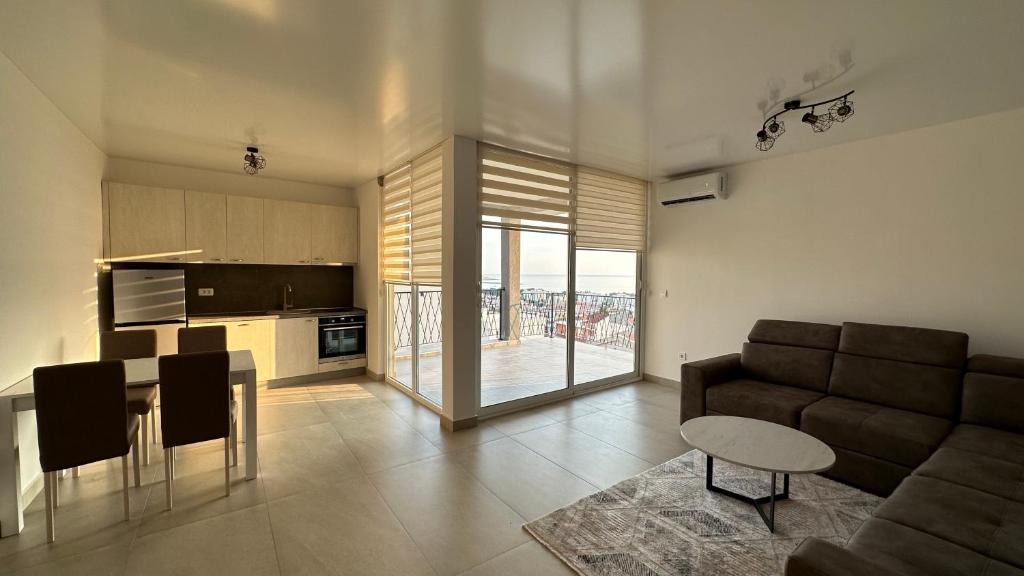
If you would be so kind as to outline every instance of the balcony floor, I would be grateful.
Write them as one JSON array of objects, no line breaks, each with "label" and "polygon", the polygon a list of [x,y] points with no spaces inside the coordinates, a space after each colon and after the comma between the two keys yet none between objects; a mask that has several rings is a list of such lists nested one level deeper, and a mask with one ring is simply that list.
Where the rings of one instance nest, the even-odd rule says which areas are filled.
[{"label": "balcony floor", "polygon": [[[563,338],[526,337],[514,345],[485,341],[481,353],[481,405],[487,406],[566,388],[566,342]],[[576,360],[575,382],[579,384],[631,372],[634,368],[634,352],[577,342],[575,350]],[[436,353],[429,353],[420,359],[420,391],[426,397],[439,403],[441,396],[441,355]],[[397,359],[395,373],[400,383],[411,383],[411,357]]]}]

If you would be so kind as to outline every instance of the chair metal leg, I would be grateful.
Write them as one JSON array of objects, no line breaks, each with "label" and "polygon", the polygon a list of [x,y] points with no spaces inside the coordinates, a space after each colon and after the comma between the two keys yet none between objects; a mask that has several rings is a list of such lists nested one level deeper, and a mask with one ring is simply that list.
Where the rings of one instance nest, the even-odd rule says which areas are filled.
[{"label": "chair metal leg", "polygon": [[59,500],[60,491],[59,489],[60,485],[61,471],[52,472],[53,476],[52,487],[52,493],[51,497],[53,501],[53,506],[56,510],[60,505],[60,498]]},{"label": "chair metal leg", "polygon": [[134,439],[131,448],[134,477],[134,484],[136,488],[141,487],[141,474],[140,465],[139,442],[138,434]]},{"label": "chair metal leg", "polygon": [[141,420],[140,432],[141,436],[142,463],[147,466],[150,464],[149,447],[148,437],[149,433],[149,423],[151,419],[152,410],[149,414],[142,415]]},{"label": "chair metal leg", "polygon": [[226,496],[230,496],[231,491],[230,476],[230,471],[231,467],[230,462],[230,451],[231,445],[230,438],[224,438],[224,456],[225,488],[225,492]]},{"label": "chair metal leg", "polygon": [[47,543],[53,543],[55,539],[54,522],[53,491],[53,485],[55,480],[55,476],[53,472],[44,472],[44,491],[45,509],[46,523]]},{"label": "chair metal leg", "polygon": [[127,453],[121,457],[122,462],[123,490],[124,513],[126,521],[130,520],[130,510],[129,487],[128,458]]},{"label": "chair metal leg", "polygon": [[238,466],[238,439],[237,420],[232,421],[231,434],[232,453],[233,459],[233,466],[236,467]]},{"label": "chair metal leg", "polygon": [[166,501],[166,509],[171,511],[173,503],[173,479],[172,448],[164,448],[165,479]]},{"label": "chair metal leg", "polygon": [[77,479],[80,475],[80,468],[77,466],[72,468],[72,477]]}]

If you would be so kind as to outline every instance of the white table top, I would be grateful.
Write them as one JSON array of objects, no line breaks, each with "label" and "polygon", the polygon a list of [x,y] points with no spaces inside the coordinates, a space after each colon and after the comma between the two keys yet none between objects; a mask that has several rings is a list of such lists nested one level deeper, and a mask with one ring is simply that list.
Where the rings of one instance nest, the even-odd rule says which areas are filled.
[{"label": "white table top", "polygon": [[[130,387],[158,383],[159,378],[158,357],[126,360],[125,365],[126,384]],[[231,380],[233,384],[244,383],[244,373],[250,370],[255,370],[255,366],[251,351],[247,350],[230,351],[230,364]],[[34,385],[32,376],[30,375],[0,392],[0,396],[14,399],[29,398],[33,396]]]},{"label": "white table top", "polygon": [[688,444],[714,458],[749,468],[771,472],[795,474],[823,472],[835,465],[835,455],[831,448],[819,440],[798,430],[766,421],[732,416],[703,416],[688,421],[679,427],[681,435]]}]

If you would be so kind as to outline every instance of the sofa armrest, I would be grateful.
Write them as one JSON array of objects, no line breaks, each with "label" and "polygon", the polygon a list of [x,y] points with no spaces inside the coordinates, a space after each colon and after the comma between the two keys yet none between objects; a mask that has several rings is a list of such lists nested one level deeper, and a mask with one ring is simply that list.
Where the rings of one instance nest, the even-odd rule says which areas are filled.
[{"label": "sofa armrest", "polygon": [[800,545],[787,559],[785,569],[785,576],[906,576],[903,574],[889,569],[879,565],[868,558],[859,555],[849,550],[817,538],[809,537],[803,541]]},{"label": "sofa armrest", "polygon": [[680,423],[706,414],[706,390],[711,386],[739,377],[741,372],[739,352],[683,364],[681,370],[681,394]]}]

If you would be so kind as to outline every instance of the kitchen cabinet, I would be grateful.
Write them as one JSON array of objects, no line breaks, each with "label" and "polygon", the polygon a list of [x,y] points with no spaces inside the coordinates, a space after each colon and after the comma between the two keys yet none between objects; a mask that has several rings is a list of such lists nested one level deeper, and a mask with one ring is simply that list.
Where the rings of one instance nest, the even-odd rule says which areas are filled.
[{"label": "kitchen cabinet", "polygon": [[107,183],[109,258],[143,261],[175,262],[184,260],[183,252],[186,248],[185,207],[185,191],[180,189],[169,189],[114,183]]},{"label": "kitchen cabinet", "polygon": [[274,320],[274,378],[286,378],[317,373],[319,353],[318,348],[318,320],[315,316],[304,318],[287,318]]},{"label": "kitchen cabinet", "polygon": [[227,206],[225,195],[189,190],[185,190],[185,215],[186,245],[188,250],[202,250],[201,253],[188,255],[188,260],[216,263],[225,262],[227,258],[226,239]]},{"label": "kitchen cabinet", "polygon": [[254,264],[263,262],[263,238],[264,232],[263,213],[264,203],[263,199],[228,195],[226,199],[226,241],[227,251],[226,258],[228,262]]},{"label": "kitchen cabinet", "polygon": [[228,350],[251,350],[256,367],[258,381],[266,381],[274,378],[273,370],[274,356],[274,319],[258,319],[234,321],[190,322],[190,326],[225,326]]},{"label": "kitchen cabinet", "polygon": [[357,259],[357,239],[358,233],[357,212],[355,208],[324,205],[317,205],[312,208],[311,219],[311,260],[312,264],[341,263],[355,263]]},{"label": "kitchen cabinet", "polygon": [[309,264],[311,260],[311,205],[298,202],[271,200],[264,200],[264,262],[271,264]]}]

